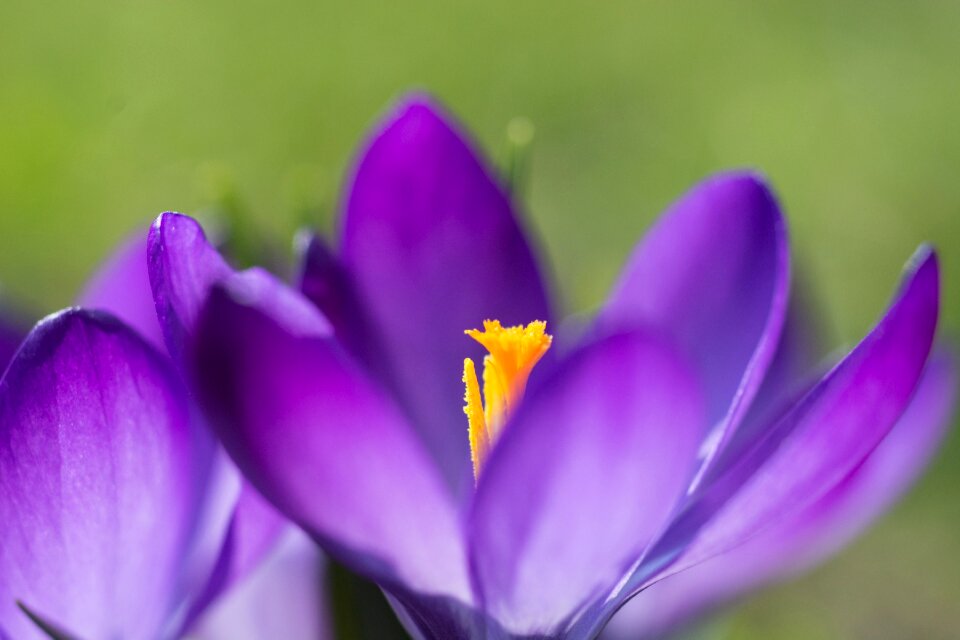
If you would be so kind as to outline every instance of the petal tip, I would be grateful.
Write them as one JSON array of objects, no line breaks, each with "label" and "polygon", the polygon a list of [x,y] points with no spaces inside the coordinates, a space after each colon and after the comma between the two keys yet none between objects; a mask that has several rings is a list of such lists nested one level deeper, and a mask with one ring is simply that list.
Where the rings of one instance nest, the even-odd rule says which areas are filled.
[{"label": "petal tip", "polygon": [[390,121],[397,121],[409,118],[422,118],[427,117],[442,121],[445,120],[444,110],[437,98],[428,92],[421,90],[412,90],[398,97],[390,110],[392,116]]},{"label": "petal tip", "polygon": [[928,293],[935,305],[939,306],[939,292],[940,286],[939,263],[938,255],[932,245],[924,244],[915,251],[905,265],[898,297],[903,297],[913,290],[922,289]]},{"label": "petal tip", "polygon": [[[690,196],[695,201],[702,199],[715,202],[709,209],[717,215],[750,211],[760,214],[777,226],[785,226],[785,220],[777,197],[769,179],[763,172],[753,168],[744,168],[725,171],[713,174],[695,186],[681,202],[689,202]],[[719,203],[726,203],[725,207]]]},{"label": "petal tip", "polygon": [[56,311],[46,316],[37,322],[32,333],[36,335],[47,335],[55,331],[66,332],[78,327],[97,325],[110,325],[117,326],[123,324],[111,315],[103,311],[85,308],[77,306],[73,306]]},{"label": "petal tip", "polygon": [[704,187],[722,188],[739,190],[772,196],[773,190],[769,177],[759,169],[752,167],[743,167],[720,171],[709,176],[701,183]]},{"label": "petal tip", "polygon": [[151,226],[148,235],[148,259],[155,255],[170,238],[168,234],[181,234],[186,229],[193,236],[206,240],[206,235],[200,223],[189,215],[173,211],[167,211],[158,215]]},{"label": "petal tip", "polygon": [[463,139],[462,129],[437,98],[423,91],[415,91],[403,95],[389,107],[386,116],[381,119],[379,126],[375,127],[374,140],[392,136],[400,136],[408,143],[412,141],[418,142],[451,135],[457,138]]},{"label": "petal tip", "polygon": [[39,321],[22,342],[14,359],[10,364],[11,368],[18,367],[30,367],[37,358],[49,353],[70,336],[75,333],[93,332],[99,334],[111,334],[122,333],[139,338],[138,334],[116,317],[105,311],[74,306],[50,314]]},{"label": "petal tip", "polygon": [[909,273],[918,273],[924,270],[928,270],[939,271],[939,258],[935,247],[929,243],[924,243],[917,248],[907,262],[905,271]]},{"label": "petal tip", "polygon": [[170,226],[180,220],[185,219],[196,223],[196,221],[188,215],[175,211],[169,210],[171,211],[164,211],[157,216],[151,226],[151,231],[156,230],[161,230]]},{"label": "petal tip", "polygon": [[157,229],[165,229],[176,225],[185,224],[193,227],[202,228],[199,222],[191,216],[186,214],[174,211],[167,211],[158,215],[154,222],[153,227]]}]

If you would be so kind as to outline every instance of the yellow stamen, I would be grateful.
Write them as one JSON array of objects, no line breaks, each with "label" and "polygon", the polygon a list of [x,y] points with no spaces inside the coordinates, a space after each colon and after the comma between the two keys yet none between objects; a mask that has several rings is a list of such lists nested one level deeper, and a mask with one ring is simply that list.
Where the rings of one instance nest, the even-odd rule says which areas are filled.
[{"label": "yellow stamen", "polygon": [[502,327],[500,321],[486,320],[483,324],[483,331],[474,329],[464,332],[489,350],[483,361],[483,406],[474,362],[468,358],[464,361],[463,381],[466,386],[464,411],[468,418],[470,446],[475,478],[479,477],[481,466],[500,433],[509,416],[521,400],[532,369],[547,351],[552,343],[552,336],[545,333],[546,322],[534,321],[525,326]]},{"label": "yellow stamen", "polygon": [[464,411],[468,418],[469,430],[469,440],[474,473],[475,477],[478,477],[480,466],[487,454],[490,446],[490,439],[481,402],[480,390],[478,382],[474,362],[467,357],[464,361],[463,381],[466,387]]}]

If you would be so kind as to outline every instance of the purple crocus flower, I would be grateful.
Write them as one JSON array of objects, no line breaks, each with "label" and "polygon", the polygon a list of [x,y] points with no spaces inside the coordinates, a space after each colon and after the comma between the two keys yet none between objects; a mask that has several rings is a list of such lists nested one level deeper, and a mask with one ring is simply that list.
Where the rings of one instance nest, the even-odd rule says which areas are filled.
[{"label": "purple crocus flower", "polygon": [[[546,335],[554,320],[542,274],[505,190],[454,125],[428,99],[413,96],[392,111],[361,154],[346,194],[338,251],[332,253],[316,237],[305,242],[300,296],[260,272],[232,273],[188,217],[165,213],[151,235],[151,277],[162,322],[191,336],[195,383],[223,443],[250,483],[334,557],[380,585],[410,633],[419,638],[596,637],[620,606],[752,550],[762,558],[713,593],[729,593],[772,576],[796,560],[776,553],[783,539],[810,556],[856,529],[860,521],[887,504],[923,463],[937,438],[953,396],[953,365],[941,355],[928,364],[938,316],[938,263],[932,250],[922,248],[910,262],[899,291],[873,330],[847,354],[826,367],[817,366],[804,342],[802,309],[790,303],[787,231],[778,206],[764,180],[753,173],[727,173],[708,179],[671,207],[639,246],[588,330],[579,338]],[[471,336],[488,348],[482,396],[474,368],[484,351],[463,332],[485,326]]]},{"label": "purple crocus flower", "polygon": [[[287,638],[319,638],[328,633],[318,606],[319,567],[315,549],[291,534],[274,550],[284,522],[262,499],[250,497],[207,428],[199,423],[172,361],[166,356],[147,275],[145,236],[126,242],[85,287],[79,303],[102,310],[70,309],[45,319],[24,339],[15,324],[3,323],[3,345],[22,342],[0,384],[0,571],[0,638],[44,638],[40,624],[66,638],[173,638],[187,631],[201,638],[242,638],[236,616],[224,615],[246,599],[243,630],[281,626]],[[246,595],[259,592],[282,593],[293,588],[311,601],[311,609],[292,617],[289,608],[296,598],[285,598],[282,620],[275,600]],[[289,567],[294,557],[300,566]]]}]

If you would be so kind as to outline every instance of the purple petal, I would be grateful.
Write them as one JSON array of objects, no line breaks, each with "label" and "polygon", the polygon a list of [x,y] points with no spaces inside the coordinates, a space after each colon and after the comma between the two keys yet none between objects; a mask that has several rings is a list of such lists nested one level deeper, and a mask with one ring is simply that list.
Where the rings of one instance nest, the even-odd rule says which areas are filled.
[{"label": "purple petal", "polygon": [[[236,505],[240,478],[227,457],[221,454],[215,460],[211,478],[219,478],[208,486],[208,496],[194,550],[185,563],[190,591],[198,591],[191,615],[196,615],[234,581],[251,568],[253,561],[265,552],[283,526],[283,521],[276,516],[268,517],[261,515],[263,509],[271,509],[262,499],[249,498]],[[145,232],[129,238],[104,264],[86,286],[78,301],[79,305],[110,311],[133,327],[157,347],[166,349],[164,338],[158,319],[148,271],[148,238]],[[224,535],[239,526],[234,520],[234,510],[237,522],[244,522],[244,531],[261,527],[257,534],[231,535],[229,549],[224,549]],[[204,255],[202,243],[197,243],[199,255]],[[216,566],[217,573],[210,578],[211,566]],[[210,261],[216,265],[219,256],[214,255]],[[244,494],[254,493],[247,487]],[[251,504],[258,500],[260,505]]]},{"label": "purple petal", "polygon": [[811,302],[808,292],[793,283],[785,322],[775,353],[754,399],[728,444],[728,459],[734,459],[737,451],[746,451],[765,435],[766,429],[789,409],[824,376],[827,371],[835,364],[840,354],[828,353],[824,320],[817,312],[816,305]]},{"label": "purple petal", "polygon": [[329,322],[315,306],[297,291],[279,281],[270,273],[262,269],[255,267],[236,274],[224,280],[223,284],[228,285],[232,294],[246,304],[262,310],[287,330],[297,335],[306,336],[328,337],[333,335],[333,329]]},{"label": "purple petal", "polygon": [[686,515],[694,522],[699,518],[697,511],[711,511],[723,505],[670,572],[690,566],[736,546],[778,520],[803,509],[826,495],[860,464],[886,436],[906,408],[917,385],[932,344],[939,307],[939,279],[936,255],[924,250],[912,262],[909,275],[889,310],[874,330],[778,423],[772,426],[754,448],[721,465],[722,472]]},{"label": "purple petal", "polygon": [[612,337],[586,348],[559,367],[551,380],[544,380],[503,433],[481,475],[471,515],[471,560],[487,611],[511,632],[527,634],[556,633],[588,598],[609,591],[660,530],[691,479],[703,425],[702,403],[694,377],[673,354],[647,335],[636,333]]},{"label": "purple petal", "polygon": [[606,639],[658,638],[682,625],[695,620],[751,590],[819,563],[859,534],[898,499],[926,466],[949,426],[957,391],[957,370],[952,358],[943,352],[933,357],[927,366],[914,398],[891,432],[863,464],[836,488],[804,512],[779,523],[738,547],[654,584],[630,601],[613,619],[603,634]]},{"label": "purple petal", "polygon": [[775,411],[774,407],[786,398],[802,390],[814,371],[824,366],[824,360],[830,355],[828,341],[829,331],[817,305],[803,287],[794,282],[792,287],[784,324],[779,339],[776,350],[749,412],[768,414]]},{"label": "purple petal", "polygon": [[193,219],[182,214],[164,213],[154,223],[149,236],[149,274],[157,311],[170,352],[176,360],[182,358],[190,337],[194,334],[198,315],[213,286],[229,280],[237,292],[297,332],[327,335],[331,330],[328,322],[312,305],[294,291],[265,271],[255,268],[239,273],[230,268],[216,249],[208,242],[201,226]]},{"label": "purple petal", "polygon": [[338,339],[360,360],[369,367],[376,368],[381,357],[380,349],[371,344],[375,339],[348,274],[339,260],[330,250],[319,236],[311,234],[299,240],[300,260],[300,271],[298,275],[298,288],[323,314],[331,324]]},{"label": "purple petal", "polygon": [[95,312],[71,310],[46,319],[31,333],[0,384],[0,624],[15,638],[41,637],[14,602],[19,599],[38,614],[85,638],[160,637],[179,595],[181,559],[191,538],[214,446],[206,433],[191,426],[185,398],[168,363],[135,333],[112,318]]},{"label": "purple petal", "polygon": [[5,370],[7,366],[19,348],[27,332],[14,314],[8,313],[4,307],[0,306],[0,370]]},{"label": "purple petal", "polygon": [[[290,328],[299,332],[325,334],[330,332],[329,324],[308,301],[265,271],[256,268],[236,273],[207,240],[202,228],[195,220],[181,214],[165,213],[158,217],[149,234],[149,275],[159,317],[169,351],[177,362],[181,363],[193,335],[200,310],[213,286],[228,281],[237,293],[259,307],[267,309]],[[234,512],[225,538],[213,539],[202,553],[219,555],[216,571],[197,596],[192,615],[197,614],[218,595],[250,571],[270,548],[285,525],[284,520],[250,487],[245,485],[240,489],[239,502],[232,506],[238,495],[235,491],[218,492],[209,508],[215,512],[224,512],[224,501],[230,502],[226,510]],[[231,462],[223,458],[222,463],[229,466],[221,473],[236,474]]]},{"label": "purple petal", "polygon": [[133,235],[121,244],[90,279],[76,301],[80,306],[108,311],[136,330],[153,345],[161,350],[165,347],[151,288],[147,268],[147,235],[141,232]]},{"label": "purple petal", "polygon": [[789,282],[789,254],[786,228],[777,203],[762,178],[750,173],[721,174],[700,184],[668,210],[635,251],[598,319],[601,327],[647,325],[659,327],[674,337],[697,365],[705,383],[708,417],[713,428],[701,454],[708,462],[725,446],[757,391],[776,348],[786,314]]},{"label": "purple petal", "polygon": [[179,363],[184,355],[185,342],[192,333],[200,310],[212,286],[234,273],[216,249],[208,242],[201,226],[193,219],[184,215],[169,212],[160,215],[151,227],[148,240],[149,278],[152,289],[156,310],[167,346],[174,359]]},{"label": "purple petal", "polygon": [[232,640],[261,640],[265,638],[282,638],[286,640],[324,640],[333,638],[323,585],[323,558],[316,546],[301,532],[291,529],[256,570],[207,613],[191,637],[213,640],[228,638]]},{"label": "purple petal", "polygon": [[419,592],[445,594],[467,600],[469,596],[461,538],[454,505],[433,464],[402,415],[332,340],[288,332],[262,311],[236,300],[232,293],[218,287],[211,296],[199,326],[197,373],[206,402],[224,445],[245,475],[270,501],[351,567],[384,583],[402,585]]},{"label": "purple petal", "polygon": [[231,525],[230,537],[233,550],[231,557],[232,566],[229,573],[233,580],[228,580],[228,584],[247,575],[272,548],[282,529],[287,528],[283,519],[269,503],[249,484],[243,483]]},{"label": "purple petal", "polygon": [[291,526],[250,484],[244,481],[231,461],[217,458],[215,471],[226,479],[225,486],[212,488],[208,495],[207,505],[200,527],[205,536],[196,543],[189,565],[198,569],[192,577],[188,612],[183,624],[184,630],[191,631],[198,618],[221,596],[246,578],[266,557],[274,547],[283,531]]},{"label": "purple petal", "polygon": [[551,319],[543,280],[505,190],[448,118],[428,100],[417,96],[405,100],[387,117],[360,158],[346,202],[342,239],[342,260],[384,348],[381,356],[395,376],[394,386],[448,480],[458,486],[469,476],[470,459],[460,402],[462,358],[483,356],[479,347],[464,340],[463,330],[480,326],[484,319],[496,318],[508,325]]}]

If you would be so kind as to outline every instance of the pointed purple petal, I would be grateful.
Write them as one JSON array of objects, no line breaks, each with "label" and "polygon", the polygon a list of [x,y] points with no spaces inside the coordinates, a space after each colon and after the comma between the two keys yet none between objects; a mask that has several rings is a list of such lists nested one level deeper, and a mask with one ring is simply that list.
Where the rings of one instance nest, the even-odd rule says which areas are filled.
[{"label": "pointed purple petal", "polygon": [[454,125],[435,105],[420,96],[402,102],[385,120],[360,158],[347,198],[342,238],[342,259],[385,349],[381,356],[395,375],[394,387],[449,481],[457,486],[469,477],[470,460],[459,402],[450,400],[462,396],[460,373],[464,356],[481,357],[480,349],[464,345],[463,330],[480,326],[484,319],[496,318],[508,325],[550,319],[547,297],[539,270],[504,189]]},{"label": "pointed purple petal", "polygon": [[282,638],[286,640],[325,640],[334,638],[327,609],[323,577],[323,558],[316,546],[301,532],[291,529],[281,540],[258,568],[207,613],[191,636],[200,640],[261,640],[267,638]]},{"label": "pointed purple petal", "polygon": [[201,307],[213,285],[234,273],[216,249],[208,242],[201,226],[189,216],[169,212],[160,215],[151,227],[148,242],[149,276],[157,313],[168,349],[178,363],[182,360],[186,340],[192,332]]},{"label": "pointed purple petal", "polygon": [[675,337],[698,367],[706,385],[708,416],[713,428],[701,454],[709,461],[725,446],[756,393],[775,350],[786,313],[789,278],[789,252],[785,224],[776,201],[762,179],[752,173],[721,174],[702,183],[672,206],[643,240],[629,261],[597,321],[601,327],[653,325]]},{"label": "pointed purple petal", "polygon": [[136,330],[158,349],[164,349],[164,342],[151,289],[147,268],[147,239],[145,231],[135,234],[123,242],[90,279],[77,299],[77,304],[84,307],[108,311]]},{"label": "pointed purple petal", "polygon": [[919,380],[933,340],[939,307],[939,273],[935,253],[924,247],[912,258],[899,292],[882,320],[853,350],[780,419],[764,430],[764,436],[745,450],[729,449],[638,567],[611,598],[583,615],[577,624],[577,633],[598,633],[621,604],[651,584],[735,548],[783,519],[803,512],[841,484],[880,444],[904,411]]},{"label": "pointed purple petal", "polygon": [[164,358],[118,321],[94,312],[72,310],[45,320],[31,333],[0,384],[0,623],[16,638],[38,637],[34,627],[13,603],[19,598],[39,614],[85,638],[160,637],[179,593],[180,562],[191,537],[214,445],[206,433],[192,426],[184,397],[174,374]]},{"label": "pointed purple petal", "polygon": [[822,561],[860,533],[890,506],[907,489],[926,466],[949,426],[957,391],[957,370],[952,358],[943,353],[933,357],[927,366],[915,396],[895,427],[861,467],[839,486],[804,512],[772,527],[738,547],[654,584],[630,601],[613,619],[603,635],[605,639],[658,638],[684,624],[689,623],[766,583],[785,577]]},{"label": "pointed purple petal", "polygon": [[382,582],[404,585],[416,591],[469,598],[461,538],[454,505],[433,464],[402,415],[349,358],[333,339],[299,335],[287,331],[260,310],[237,301],[232,292],[217,288],[210,297],[199,328],[197,375],[210,413],[223,443],[245,475],[271,502],[353,568]]},{"label": "pointed purple petal", "polygon": [[681,531],[685,522],[698,520],[700,511],[710,512],[722,505],[670,572],[685,568],[736,546],[778,520],[808,507],[833,489],[866,458],[885,437],[906,408],[919,381],[933,341],[939,306],[939,279],[936,255],[924,250],[914,258],[902,289],[879,325],[767,434],[754,448],[718,465],[719,475],[695,502],[680,526]]},{"label": "pointed purple petal", "polygon": [[555,633],[587,599],[612,588],[662,527],[690,480],[703,427],[700,395],[694,377],[673,353],[648,336],[636,333],[612,337],[586,348],[564,364],[528,398],[495,447],[481,475],[471,515],[471,559],[487,610],[512,633]]},{"label": "pointed purple petal", "polygon": [[[310,303],[265,271],[255,268],[236,273],[208,241],[201,226],[190,217],[174,213],[165,213],[158,217],[150,231],[148,245],[149,275],[158,314],[168,348],[175,361],[180,365],[195,332],[197,317],[212,287],[218,283],[229,281],[238,293],[259,307],[268,309],[287,326],[300,332],[326,334],[330,331],[329,324]],[[284,520],[250,486],[241,486],[237,504],[226,509],[234,512],[224,539],[216,540],[204,553],[220,555],[214,574],[196,597],[194,615],[254,567],[276,540],[285,525]],[[237,500],[237,492],[225,491],[217,494],[209,507],[216,512],[224,510],[224,505],[217,502]],[[232,463],[223,458],[222,463],[229,466],[223,473],[235,474]]]}]

